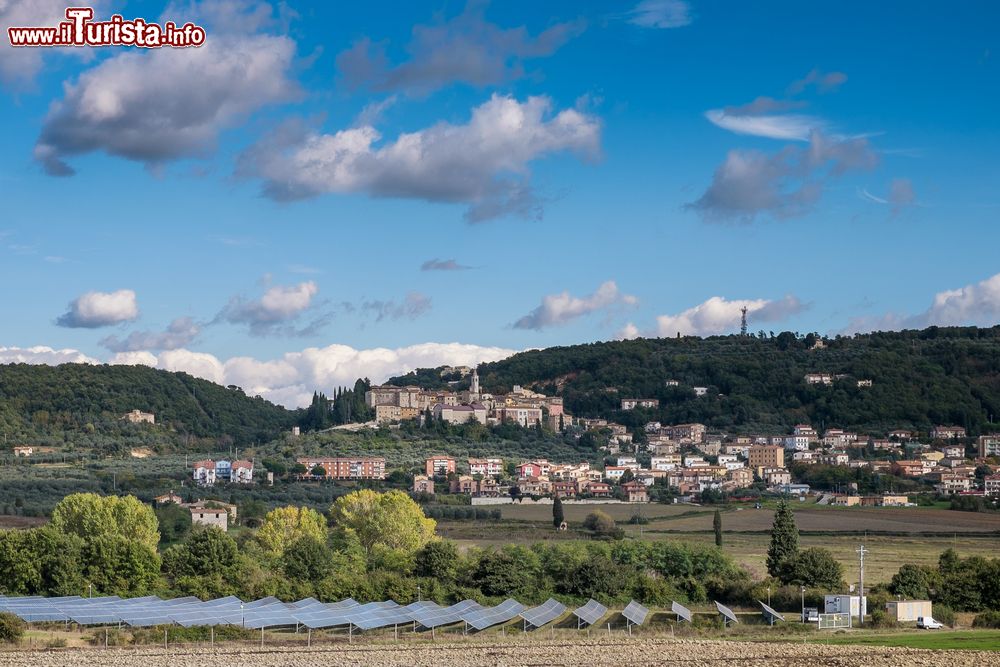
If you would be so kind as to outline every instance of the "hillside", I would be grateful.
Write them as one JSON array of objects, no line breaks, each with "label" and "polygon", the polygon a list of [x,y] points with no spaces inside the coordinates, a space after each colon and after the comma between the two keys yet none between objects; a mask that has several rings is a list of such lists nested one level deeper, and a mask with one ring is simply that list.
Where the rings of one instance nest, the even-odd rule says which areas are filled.
[{"label": "hillside", "polygon": [[[635,427],[653,419],[671,423],[694,421],[736,432],[785,432],[799,422],[877,432],[897,428],[925,429],[934,424],[961,425],[973,435],[997,427],[987,422],[1000,413],[1000,328],[931,328],[920,331],[885,332],[824,340],[825,348],[812,349],[816,336],[800,338],[791,333],[703,338],[641,339],[559,347],[521,353],[499,362],[480,365],[480,376],[485,390],[504,393],[517,383],[551,395],[563,395],[568,410],[577,416],[608,417]],[[619,412],[621,397],[647,397],[660,399],[660,409]],[[846,375],[829,386],[807,384],[803,378],[808,372]],[[693,386],[709,387],[706,397],[694,397]],[[872,379],[872,387],[858,387],[856,379]],[[392,380],[403,383],[414,379],[409,375]],[[666,380],[678,380],[679,386],[666,386]]]},{"label": "hillside", "polygon": [[[120,434],[134,431],[158,429],[199,437],[220,437],[228,435],[238,444],[268,439],[293,424],[296,414],[257,397],[249,397],[238,388],[228,388],[182,373],[170,372],[142,366],[121,366],[74,364],[55,366],[12,364],[0,366],[0,430],[10,438],[21,438],[52,433],[97,432]],[[133,409],[155,413],[157,426],[131,425],[120,421],[118,417]]]}]

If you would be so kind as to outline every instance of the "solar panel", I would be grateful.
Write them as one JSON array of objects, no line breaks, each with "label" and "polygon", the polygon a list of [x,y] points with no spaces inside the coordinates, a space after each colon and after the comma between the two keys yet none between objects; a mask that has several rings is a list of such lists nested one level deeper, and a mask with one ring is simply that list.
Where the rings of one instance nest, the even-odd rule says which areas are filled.
[{"label": "solar panel", "polygon": [[516,617],[525,609],[524,605],[512,599],[508,599],[498,605],[469,612],[465,614],[462,618],[467,624],[477,630],[483,630],[489,627],[508,622]]},{"label": "solar panel", "polygon": [[243,605],[245,609],[252,609],[277,604],[284,604],[274,596],[267,597],[250,602],[248,602]]},{"label": "solar panel", "polygon": [[642,625],[646,619],[649,613],[649,609],[640,604],[633,599],[625,608],[622,613],[629,623],[635,625]]},{"label": "solar panel", "polygon": [[429,629],[453,624],[463,620],[463,615],[484,609],[479,603],[471,600],[465,600],[448,607],[440,607],[436,609],[429,608],[418,610],[412,610],[411,615],[413,620],[423,627]]},{"label": "solar panel", "polygon": [[716,601],[715,604],[719,613],[723,617],[726,624],[731,623],[739,623],[738,619],[733,611],[727,607]]},{"label": "solar panel", "polygon": [[675,601],[672,601],[671,610],[677,615],[678,619],[691,623],[693,616],[691,611],[687,608]]},{"label": "solar panel", "polygon": [[566,610],[566,606],[554,599],[550,598],[544,603],[536,607],[522,611],[520,615],[528,625],[539,628],[556,619],[564,614]]},{"label": "solar panel", "polygon": [[576,609],[573,613],[586,625],[593,625],[607,614],[607,607],[591,598],[585,605]]},{"label": "solar panel", "polygon": [[766,620],[767,620],[773,625],[775,620],[783,621],[785,620],[783,616],[768,605],[760,601],[758,601],[762,608],[763,614]]}]

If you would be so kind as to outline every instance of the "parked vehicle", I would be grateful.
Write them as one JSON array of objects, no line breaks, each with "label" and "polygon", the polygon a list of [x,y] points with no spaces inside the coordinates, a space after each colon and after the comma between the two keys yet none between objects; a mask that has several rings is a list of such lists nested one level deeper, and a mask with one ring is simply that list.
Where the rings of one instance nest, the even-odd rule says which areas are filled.
[{"label": "parked vehicle", "polygon": [[917,622],[917,627],[924,629],[941,629],[945,626],[931,617],[918,617]]}]

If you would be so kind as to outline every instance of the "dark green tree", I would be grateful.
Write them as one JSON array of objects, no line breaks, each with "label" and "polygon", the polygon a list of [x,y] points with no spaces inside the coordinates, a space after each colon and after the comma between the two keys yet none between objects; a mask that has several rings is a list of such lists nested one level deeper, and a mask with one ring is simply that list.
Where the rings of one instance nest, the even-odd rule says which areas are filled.
[{"label": "dark green tree", "polygon": [[793,514],[783,498],[779,503],[775,513],[770,542],[768,550],[766,563],[769,574],[776,577],[780,575],[782,563],[798,554],[798,533]]},{"label": "dark green tree", "polygon": [[451,581],[454,577],[457,570],[459,559],[458,549],[454,543],[446,540],[435,540],[428,543],[416,553],[414,571],[418,576],[431,578],[444,582]]},{"label": "dark green tree", "polygon": [[820,548],[809,548],[796,553],[781,562],[779,574],[779,579],[786,584],[803,586],[833,591],[839,590],[843,584],[843,568],[828,550]]},{"label": "dark green tree", "polygon": [[557,494],[554,499],[552,509],[553,521],[553,525],[555,528],[559,528],[565,519],[564,511],[561,499]]},{"label": "dark green tree", "polygon": [[723,547],[722,520],[720,510],[716,509],[713,519],[713,527],[715,538],[715,543],[717,547]]}]

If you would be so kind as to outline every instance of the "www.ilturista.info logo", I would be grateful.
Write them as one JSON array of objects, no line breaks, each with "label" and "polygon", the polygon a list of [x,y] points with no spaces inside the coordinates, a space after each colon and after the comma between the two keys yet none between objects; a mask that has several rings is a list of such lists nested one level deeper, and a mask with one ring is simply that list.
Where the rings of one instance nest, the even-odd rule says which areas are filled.
[{"label": "www.ilturista.info logo", "polygon": [[161,25],[147,22],[140,18],[126,20],[120,15],[116,14],[106,21],[93,21],[94,11],[89,7],[70,7],[65,10],[66,20],[53,27],[9,27],[7,31],[10,44],[14,47],[44,47],[133,46],[147,48],[173,47],[180,48],[201,46],[206,41],[206,32],[204,28],[189,22],[179,27],[171,20]]}]

